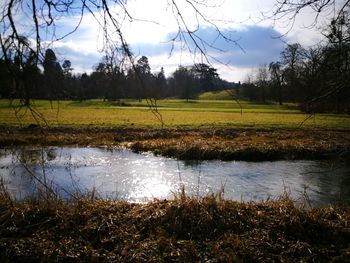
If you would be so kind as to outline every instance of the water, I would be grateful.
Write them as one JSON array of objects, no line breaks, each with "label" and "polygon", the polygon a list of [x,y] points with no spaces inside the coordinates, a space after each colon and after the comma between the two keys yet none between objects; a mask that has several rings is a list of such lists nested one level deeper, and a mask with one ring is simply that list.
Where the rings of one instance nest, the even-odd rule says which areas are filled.
[{"label": "water", "polygon": [[249,201],[256,201],[279,197],[286,192],[294,199],[301,202],[305,201],[305,197],[309,199],[313,205],[323,205],[336,202],[340,198],[346,202],[350,202],[350,165],[345,163],[324,161],[296,161],[252,162],[232,161],[228,162],[218,161],[186,162],[147,154],[138,154],[126,149],[84,148],[65,148],[52,147],[44,149],[36,148],[24,148],[13,151],[5,150],[0,150],[0,175],[5,186],[14,198],[23,199],[34,195],[43,190],[43,184],[48,185],[64,197],[68,197],[73,193],[85,194],[94,190],[101,198],[120,199],[135,202],[141,202],[154,199],[173,198],[184,184],[187,195],[200,196],[222,193],[226,199]]}]

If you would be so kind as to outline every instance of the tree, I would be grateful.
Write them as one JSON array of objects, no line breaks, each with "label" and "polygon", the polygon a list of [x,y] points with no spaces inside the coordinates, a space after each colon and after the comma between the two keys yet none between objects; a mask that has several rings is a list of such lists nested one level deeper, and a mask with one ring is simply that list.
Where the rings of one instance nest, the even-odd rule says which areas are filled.
[{"label": "tree", "polygon": [[64,60],[63,64],[62,65],[63,73],[65,76],[66,77],[70,77],[71,75],[71,73],[73,69],[71,66],[71,61],[69,60]]},{"label": "tree", "polygon": [[283,80],[283,76],[281,68],[281,63],[279,62],[271,62],[269,65],[269,69],[271,77],[272,89],[273,93],[276,94],[275,97],[276,101],[277,99],[279,103],[281,106],[283,102],[282,93],[283,95],[282,86]]},{"label": "tree", "polygon": [[64,94],[66,98],[72,98],[73,95],[74,97],[73,92],[76,95],[78,87],[75,87],[78,85],[75,80],[75,79],[72,74],[73,69],[72,66],[71,61],[66,59],[67,60],[64,60],[62,64],[63,82],[62,80]]},{"label": "tree", "polygon": [[263,103],[267,102],[266,101],[266,94],[268,86],[268,77],[269,79],[267,67],[268,66],[264,65],[260,67],[259,66],[256,82],[256,86],[259,88],[260,92],[260,101]]},{"label": "tree", "polygon": [[253,82],[253,78],[252,75],[248,74],[243,84],[241,84],[242,96],[246,98],[251,101],[258,101],[259,99],[257,88]]},{"label": "tree", "polygon": [[162,66],[160,72],[158,72],[156,76],[155,87],[155,93],[153,96],[153,97],[158,99],[166,97],[165,96],[167,85],[167,84],[164,72],[164,68]]},{"label": "tree", "polygon": [[77,95],[79,99],[79,101],[83,101],[86,97],[86,93],[88,92],[89,82],[89,76],[85,73],[83,73],[80,77],[80,84]]},{"label": "tree", "polygon": [[104,98],[112,101],[119,100],[123,97],[124,93],[123,87],[123,83],[125,78],[124,73],[121,67],[122,63],[116,56],[115,50],[113,50],[109,53],[102,57],[101,62],[97,66],[95,70],[99,73],[100,80],[99,86],[100,90],[104,90]]},{"label": "tree", "polygon": [[30,51],[28,59],[25,62],[23,66],[23,84],[25,91],[26,96],[25,94],[26,101],[25,105],[28,105],[31,98],[37,98],[41,96],[41,90],[39,89],[40,71],[35,61],[36,57],[33,51]]},{"label": "tree", "polygon": [[287,46],[284,51],[281,52],[281,61],[283,66],[283,70],[284,80],[286,84],[287,91],[287,96],[295,102],[301,100],[300,96],[301,86],[299,76],[301,64],[304,57],[304,50],[299,43],[294,43]]},{"label": "tree", "polygon": [[152,90],[152,78],[151,69],[148,60],[149,59],[145,56],[140,56],[142,57],[137,60],[136,66],[135,64],[134,69],[136,77],[134,80],[136,80],[136,81],[137,96],[140,102],[142,98],[150,98],[152,93],[151,88]]},{"label": "tree", "polygon": [[325,47],[319,46],[317,47],[312,47],[305,51],[305,58],[302,63],[302,67],[300,76],[301,80],[302,87],[303,101],[300,101],[306,105],[303,106],[306,112],[311,112],[312,110],[309,104],[309,101],[314,98],[318,95],[323,84],[324,79],[322,66],[324,58],[323,53]]},{"label": "tree", "polygon": [[174,82],[175,87],[177,91],[177,93],[181,99],[185,99],[188,101],[187,102],[195,97],[194,82],[193,76],[191,75],[191,71],[186,68],[187,67],[179,66],[173,74]]},{"label": "tree", "polygon": [[138,60],[136,66],[136,68],[139,74],[143,76],[147,76],[151,74],[151,70],[148,59],[146,56],[143,56],[139,59]]},{"label": "tree", "polygon": [[325,51],[325,61],[328,66],[328,73],[333,74],[332,82],[328,81],[329,88],[328,91],[328,95],[334,102],[337,112],[341,111],[345,108],[348,108],[349,100],[350,92],[350,43],[350,5],[349,8],[344,10],[339,14],[338,19],[333,19],[329,27],[327,37],[329,44]]},{"label": "tree", "polygon": [[[329,21],[329,25],[325,35],[328,40],[327,46],[322,49],[321,56],[313,57],[311,63],[315,63],[316,58],[318,66],[317,73],[304,71],[304,77],[307,75],[309,84],[318,82],[319,86],[316,92],[308,90],[306,95],[307,99],[307,109],[312,104],[314,109],[320,109],[321,104],[329,104],[325,108],[335,104],[337,111],[349,109],[346,105],[349,103],[350,91],[349,82],[349,51],[350,31],[349,26],[350,0],[313,0],[309,1],[301,0],[277,0],[275,7],[271,15],[275,20],[285,20],[289,26],[289,30],[292,28],[300,13],[304,10],[308,9],[313,11],[312,15],[314,19],[310,26],[315,27],[321,24],[319,20],[320,17],[328,17]],[[320,73],[317,77],[318,81],[314,78]]]},{"label": "tree", "polygon": [[11,98],[12,96],[13,89],[12,88],[12,78],[8,67],[6,64],[5,60],[1,59],[0,60],[0,87],[1,85],[0,94],[0,98]]},{"label": "tree", "polygon": [[349,110],[349,106],[350,88],[349,84],[350,66],[350,34],[349,10],[343,10],[336,19],[332,19],[324,33],[328,42],[324,45],[306,50],[305,57],[302,61],[302,68],[300,72],[300,80],[302,84],[302,90],[298,92],[304,96],[302,108],[308,112],[325,111],[333,111],[340,112]]},{"label": "tree", "polygon": [[8,83],[7,81],[8,87],[13,91],[9,92],[12,96],[20,98],[23,105],[28,106],[30,105],[30,101],[33,97],[36,91],[36,87],[38,79],[39,70],[36,64],[36,58],[35,54],[31,49],[29,40],[25,37],[19,36],[15,45],[13,41],[8,38],[3,41],[1,39],[1,45],[4,58],[4,64],[7,68],[6,76],[10,79]]},{"label": "tree", "polygon": [[55,53],[52,49],[48,49],[45,51],[45,55],[43,63],[44,71],[45,82],[47,91],[47,98],[51,99],[51,100],[62,97],[62,90],[63,72],[61,67],[57,60]]},{"label": "tree", "polygon": [[219,76],[216,69],[204,63],[199,63],[194,65],[191,69],[192,73],[194,77],[197,81],[199,86],[199,90],[205,91],[209,91],[216,90],[220,88],[219,82],[220,82]]}]

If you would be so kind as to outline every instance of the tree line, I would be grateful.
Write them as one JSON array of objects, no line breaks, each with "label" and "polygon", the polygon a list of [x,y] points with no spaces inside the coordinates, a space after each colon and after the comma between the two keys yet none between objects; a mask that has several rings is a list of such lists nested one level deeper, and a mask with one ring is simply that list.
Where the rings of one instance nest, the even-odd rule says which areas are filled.
[{"label": "tree line", "polygon": [[324,33],[326,42],[313,47],[306,48],[297,43],[287,45],[285,49],[281,52],[279,61],[273,61],[268,64],[263,65],[255,72],[249,75],[241,88],[241,95],[250,100],[265,103],[268,101],[277,101],[280,105],[284,102],[296,102],[300,104],[302,110],[309,112],[320,112],[324,111],[339,112],[350,112],[350,22],[349,13],[344,11],[336,20],[333,20]]},{"label": "tree line", "polygon": [[28,106],[31,99],[65,99],[82,100],[99,98],[114,101],[122,99],[160,99],[170,97],[175,97],[188,100],[193,99],[201,92],[230,88],[233,84],[221,79],[215,68],[204,63],[198,63],[188,67],[180,66],[169,77],[165,76],[163,67],[159,72],[152,73],[147,56],[140,57],[134,64],[127,66],[115,61],[113,57],[106,54],[94,68],[91,74],[73,74],[73,68],[70,60],[65,60],[60,64],[57,59],[55,52],[50,48],[45,51],[43,62],[41,66],[34,63],[28,41],[24,40],[23,47],[21,54],[13,54],[9,51],[7,59],[0,59],[0,84],[2,88],[0,94],[1,98],[22,98]]}]

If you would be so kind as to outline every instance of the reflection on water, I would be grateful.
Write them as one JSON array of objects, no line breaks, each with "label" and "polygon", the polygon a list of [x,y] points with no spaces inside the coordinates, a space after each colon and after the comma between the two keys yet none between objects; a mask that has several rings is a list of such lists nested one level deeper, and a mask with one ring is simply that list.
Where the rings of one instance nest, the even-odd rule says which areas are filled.
[{"label": "reflection on water", "polygon": [[254,163],[250,162],[224,162],[220,161],[184,162],[162,157],[158,157],[151,154],[137,154],[125,149],[83,148],[55,148],[35,149],[31,148],[19,149],[14,151],[0,150],[0,174],[6,187],[12,195],[19,199],[34,195],[40,188],[40,182],[47,184],[63,196],[67,197],[68,193],[86,193],[95,189],[100,196],[104,198],[120,199],[137,202],[150,200],[154,198],[173,198],[183,184],[188,195],[201,196],[218,192],[224,188],[224,198],[247,201],[278,197],[286,191],[295,199],[301,198],[305,192],[314,205],[326,204],[335,202],[339,197],[346,201],[350,201],[350,164],[313,161],[283,161]]}]

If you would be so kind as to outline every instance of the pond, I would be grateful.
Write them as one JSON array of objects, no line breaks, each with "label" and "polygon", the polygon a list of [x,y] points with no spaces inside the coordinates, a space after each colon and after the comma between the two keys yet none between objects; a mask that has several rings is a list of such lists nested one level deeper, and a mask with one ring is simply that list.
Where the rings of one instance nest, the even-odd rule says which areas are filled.
[{"label": "pond", "polygon": [[134,202],[142,202],[155,199],[172,198],[179,193],[183,185],[188,196],[204,196],[210,194],[221,194],[227,199],[247,201],[257,201],[269,198],[277,198],[287,192],[295,201],[304,202],[307,198],[313,206],[324,205],[335,202],[339,199],[350,202],[350,167],[349,163],[329,161],[277,161],[271,162],[215,161],[187,162],[158,156],[148,153],[135,153],[127,149],[50,147],[46,148],[25,148],[13,150],[0,150],[0,174],[3,184],[13,197],[20,200],[34,195],[43,189],[42,184],[48,185],[66,199],[73,193],[85,194],[93,191],[101,198],[124,200]]}]

